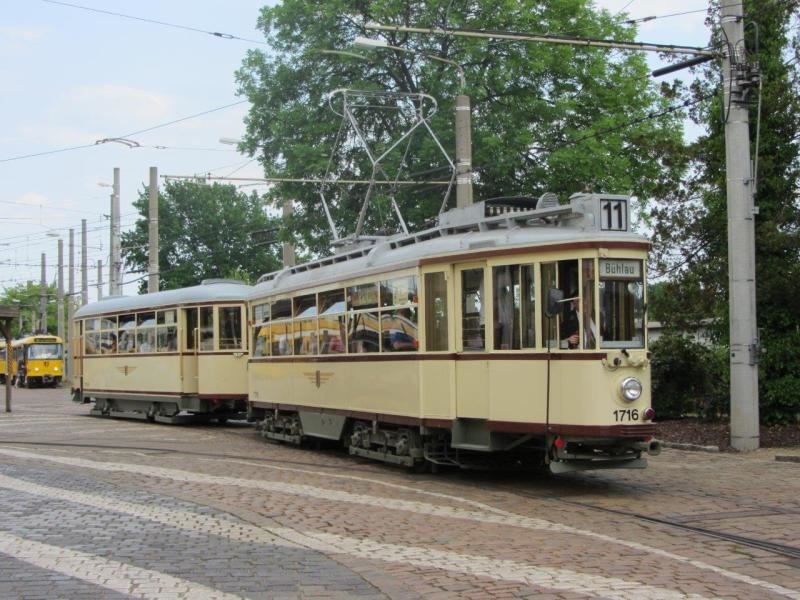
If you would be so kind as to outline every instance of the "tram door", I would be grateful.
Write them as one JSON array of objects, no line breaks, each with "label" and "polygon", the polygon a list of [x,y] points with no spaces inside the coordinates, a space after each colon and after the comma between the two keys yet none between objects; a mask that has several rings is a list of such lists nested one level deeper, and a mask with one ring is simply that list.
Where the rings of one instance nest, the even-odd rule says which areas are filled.
[{"label": "tram door", "polygon": [[198,349],[199,325],[198,308],[192,307],[182,309],[183,333],[181,360],[181,390],[183,394],[197,394],[199,389],[198,382]]},{"label": "tram door", "polygon": [[460,323],[456,340],[461,357],[456,362],[456,408],[458,417],[487,419],[489,415],[488,395],[489,383],[489,364],[487,359],[486,318],[488,308],[486,290],[492,289],[485,283],[486,271],[482,263],[456,266],[456,298]]}]

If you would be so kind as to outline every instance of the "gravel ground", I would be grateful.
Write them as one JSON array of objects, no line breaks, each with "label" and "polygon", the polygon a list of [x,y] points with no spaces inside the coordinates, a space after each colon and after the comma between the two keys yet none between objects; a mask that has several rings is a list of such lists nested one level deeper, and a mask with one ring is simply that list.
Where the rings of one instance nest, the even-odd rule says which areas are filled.
[{"label": "gravel ground", "polygon": [[[666,442],[695,444],[705,446],[717,446],[720,450],[733,451],[730,447],[730,426],[728,422],[702,422],[696,419],[683,419],[679,420],[663,421],[657,423],[658,429],[657,438]],[[762,426],[760,430],[760,446],[779,448],[800,447],[800,424],[787,426]]]}]

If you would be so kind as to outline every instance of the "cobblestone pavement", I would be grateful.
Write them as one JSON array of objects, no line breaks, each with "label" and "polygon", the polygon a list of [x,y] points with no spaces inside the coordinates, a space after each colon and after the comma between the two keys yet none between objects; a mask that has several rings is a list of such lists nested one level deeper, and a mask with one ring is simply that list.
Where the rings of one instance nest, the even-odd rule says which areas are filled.
[{"label": "cobblestone pavement", "polygon": [[668,449],[644,471],[620,470],[557,476],[447,471],[436,475],[413,475],[399,469],[353,459],[333,450],[320,451],[266,443],[247,425],[172,426],[88,417],[88,406],[71,404],[65,390],[14,390],[13,411],[0,416],[0,598],[637,598],[800,598],[800,559],[643,517],[800,548],[800,463],[774,461],[775,450],[742,455],[697,453]]}]

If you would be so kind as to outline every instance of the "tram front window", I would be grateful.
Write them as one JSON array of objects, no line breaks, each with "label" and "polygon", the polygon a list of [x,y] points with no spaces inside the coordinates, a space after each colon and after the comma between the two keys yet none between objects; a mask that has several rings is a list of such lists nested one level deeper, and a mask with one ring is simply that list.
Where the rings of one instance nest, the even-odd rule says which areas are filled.
[{"label": "tram front window", "polygon": [[641,260],[600,260],[600,280],[599,284],[600,306],[600,326],[601,348],[627,348],[644,347],[644,285]]},{"label": "tram front window", "polygon": [[62,358],[62,348],[60,344],[35,344],[28,347],[27,358],[35,360],[56,360]]}]

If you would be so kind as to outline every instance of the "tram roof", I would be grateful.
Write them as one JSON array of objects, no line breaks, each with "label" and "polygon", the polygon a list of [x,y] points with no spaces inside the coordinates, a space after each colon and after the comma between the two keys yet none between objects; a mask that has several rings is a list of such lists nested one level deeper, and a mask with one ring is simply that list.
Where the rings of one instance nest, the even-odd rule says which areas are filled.
[{"label": "tram roof", "polygon": [[[425,259],[453,256],[497,250],[586,242],[606,243],[615,242],[650,243],[645,237],[635,233],[600,231],[599,226],[593,226],[596,220],[590,218],[588,227],[585,213],[592,211],[576,210],[582,203],[597,203],[601,195],[578,196],[572,204],[543,210],[524,211],[513,213],[513,218],[484,218],[477,223],[459,222],[458,219],[441,221],[438,227],[415,234],[379,238],[373,244],[264,275],[254,287],[249,297],[253,300],[310,287],[315,287],[368,275],[416,267]],[[620,196],[603,195],[602,198],[625,198]],[[554,218],[546,217],[547,210]],[[475,210],[483,212],[483,205]]]},{"label": "tram roof", "polygon": [[244,301],[252,289],[250,285],[238,281],[223,279],[211,279],[203,281],[200,285],[183,288],[133,296],[111,296],[90,304],[85,305],[76,311],[75,317],[80,318],[104,314],[133,311],[208,302]]}]

